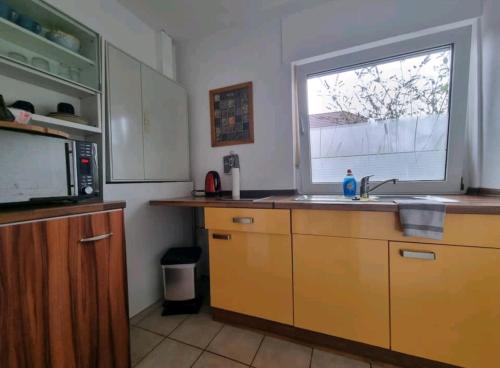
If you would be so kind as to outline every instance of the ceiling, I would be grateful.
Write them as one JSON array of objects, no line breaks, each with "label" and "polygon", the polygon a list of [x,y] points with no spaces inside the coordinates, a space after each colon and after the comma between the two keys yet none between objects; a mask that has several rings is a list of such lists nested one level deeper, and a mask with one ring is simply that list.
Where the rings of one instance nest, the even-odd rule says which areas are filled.
[{"label": "ceiling", "polygon": [[282,17],[331,0],[118,0],[123,4],[151,27],[158,30],[163,29],[175,39],[181,40],[201,38],[223,29],[235,26],[258,24],[273,19]]}]

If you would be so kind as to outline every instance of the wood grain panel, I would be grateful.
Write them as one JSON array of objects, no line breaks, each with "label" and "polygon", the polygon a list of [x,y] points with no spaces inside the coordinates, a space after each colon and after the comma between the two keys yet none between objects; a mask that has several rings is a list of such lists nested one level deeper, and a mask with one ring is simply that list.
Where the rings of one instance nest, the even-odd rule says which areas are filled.
[{"label": "wood grain panel", "polygon": [[120,209],[125,208],[125,201],[109,201],[107,202],[88,202],[76,204],[70,204],[49,206],[35,207],[30,206],[25,208],[6,208],[0,209],[0,225],[11,224],[18,222],[38,220],[45,220],[54,217],[59,217],[82,214]]},{"label": "wood grain panel", "polygon": [[[44,367],[129,367],[128,321],[122,211],[111,212],[10,226],[0,227],[0,367],[19,368]],[[101,234],[102,231],[113,232],[112,238],[84,245],[80,239]]]}]

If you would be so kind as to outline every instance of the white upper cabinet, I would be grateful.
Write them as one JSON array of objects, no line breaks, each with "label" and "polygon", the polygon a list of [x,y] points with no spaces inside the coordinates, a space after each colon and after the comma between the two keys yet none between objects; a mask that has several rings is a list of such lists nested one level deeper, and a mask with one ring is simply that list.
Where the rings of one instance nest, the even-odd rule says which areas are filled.
[{"label": "white upper cabinet", "polygon": [[159,73],[113,47],[107,45],[108,94],[108,181],[189,181],[189,143],[187,109],[187,93],[183,87]]},{"label": "white upper cabinet", "polygon": [[107,88],[108,94],[107,105],[109,113],[108,146],[108,169],[111,180],[120,180],[127,181],[144,180],[143,126],[141,91],[141,78],[140,71],[141,67],[139,62],[113,47],[107,46],[107,67],[108,83]]},{"label": "white upper cabinet", "polygon": [[150,68],[143,65],[141,65],[144,130],[144,153],[145,175],[146,180],[155,180],[184,181],[189,180],[189,158],[187,104],[187,96],[184,88]]}]

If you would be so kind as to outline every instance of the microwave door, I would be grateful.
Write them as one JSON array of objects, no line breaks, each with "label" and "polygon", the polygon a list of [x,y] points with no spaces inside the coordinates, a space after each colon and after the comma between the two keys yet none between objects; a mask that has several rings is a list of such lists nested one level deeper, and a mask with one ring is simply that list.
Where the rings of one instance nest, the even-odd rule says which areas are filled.
[{"label": "microwave door", "polygon": [[44,198],[59,198],[72,196],[69,186],[69,179],[75,173],[69,173],[68,166],[67,144],[72,142],[64,139],[41,136],[3,130],[0,134],[0,203],[7,203],[24,202],[32,200],[40,200]]}]

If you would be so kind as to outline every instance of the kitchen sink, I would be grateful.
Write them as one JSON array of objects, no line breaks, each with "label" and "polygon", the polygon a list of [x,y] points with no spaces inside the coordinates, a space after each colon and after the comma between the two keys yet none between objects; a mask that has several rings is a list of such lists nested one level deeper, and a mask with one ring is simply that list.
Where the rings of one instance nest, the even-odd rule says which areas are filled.
[{"label": "kitchen sink", "polygon": [[342,195],[301,195],[294,198],[294,201],[315,202],[349,203],[358,202],[394,202],[400,200],[431,200],[440,202],[445,203],[450,203],[457,202],[459,201],[443,197],[424,195],[372,195],[367,199],[361,199],[357,197],[353,199],[345,197]]},{"label": "kitchen sink", "polygon": [[342,195],[301,195],[294,198],[294,201],[301,201],[322,202],[351,202],[355,200],[348,198],[347,198]]}]

